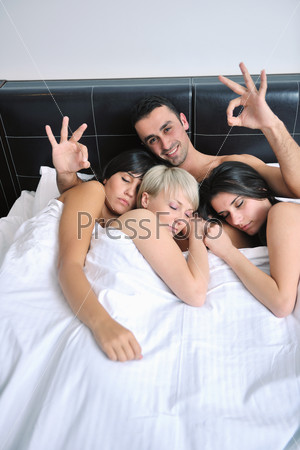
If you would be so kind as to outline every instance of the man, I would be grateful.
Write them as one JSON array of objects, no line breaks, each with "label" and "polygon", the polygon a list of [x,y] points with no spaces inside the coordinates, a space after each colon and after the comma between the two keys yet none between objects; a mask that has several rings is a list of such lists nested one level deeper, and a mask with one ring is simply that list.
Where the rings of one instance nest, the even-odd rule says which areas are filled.
[{"label": "man", "polygon": [[[136,131],[144,145],[157,156],[173,165],[178,166],[188,171],[199,181],[203,180],[215,166],[229,160],[237,160],[247,163],[256,169],[264,178],[277,195],[287,197],[300,197],[300,157],[299,146],[290,135],[284,125],[268,106],[265,100],[267,88],[267,79],[265,71],[261,71],[261,84],[258,91],[245,65],[241,62],[240,67],[245,81],[246,87],[220,75],[219,80],[240,96],[230,102],[227,111],[228,125],[233,126],[242,126],[255,129],[259,129],[264,133],[278,160],[280,168],[270,167],[256,157],[249,155],[235,155],[217,156],[207,155],[196,150],[193,146],[186,132],[189,127],[188,121],[183,113],[178,113],[172,104],[167,100],[156,96],[143,100],[136,106],[133,116],[133,121]],[[72,144],[72,148],[60,149],[58,154],[55,144],[53,148],[53,162],[58,172],[58,185],[61,192],[80,182],[76,176],[76,171],[89,166],[86,147],[78,142],[86,128],[85,123],[75,131],[72,137],[67,143]],[[240,105],[244,106],[242,113],[237,117],[232,116],[234,109]]]}]

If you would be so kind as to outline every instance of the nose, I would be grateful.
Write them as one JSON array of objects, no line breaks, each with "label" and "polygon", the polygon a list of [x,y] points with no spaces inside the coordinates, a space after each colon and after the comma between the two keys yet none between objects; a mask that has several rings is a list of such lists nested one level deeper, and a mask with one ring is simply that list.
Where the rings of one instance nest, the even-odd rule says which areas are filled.
[{"label": "nose", "polygon": [[125,193],[130,197],[134,197],[136,194],[136,186],[134,186],[134,185],[130,183],[127,187],[126,186]]},{"label": "nose", "polygon": [[162,146],[163,150],[167,150],[171,149],[172,145],[171,139],[170,138],[166,136],[162,136],[161,139]]},{"label": "nose", "polygon": [[243,219],[241,214],[239,212],[235,211],[230,213],[230,221],[233,226],[237,227],[241,225],[243,223],[242,220]]},{"label": "nose", "polygon": [[182,215],[176,214],[173,219],[173,225],[175,225],[179,228],[184,226],[188,224],[188,220],[186,216],[183,217]]}]

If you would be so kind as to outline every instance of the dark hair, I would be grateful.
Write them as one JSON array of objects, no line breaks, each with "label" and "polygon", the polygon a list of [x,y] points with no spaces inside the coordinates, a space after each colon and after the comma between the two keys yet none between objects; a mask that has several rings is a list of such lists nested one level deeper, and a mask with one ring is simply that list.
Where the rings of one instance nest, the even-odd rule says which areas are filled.
[{"label": "dark hair", "polygon": [[201,182],[199,186],[200,204],[198,212],[203,218],[207,219],[209,215],[218,216],[217,214],[211,205],[211,201],[217,194],[222,192],[240,195],[250,198],[259,199],[263,199],[267,198],[272,205],[278,202],[275,198],[274,194],[262,176],[253,168],[247,164],[236,161],[229,161],[221,164],[214,169],[206,179]]},{"label": "dark hair", "polygon": [[147,116],[155,109],[159,107],[164,106],[168,107],[177,117],[181,122],[180,114],[176,108],[171,101],[164,97],[156,95],[150,95],[152,96],[147,96],[143,98],[132,108],[131,115],[131,120],[133,128],[137,122],[143,118]]},{"label": "dark hair", "polygon": [[102,176],[100,178],[103,183],[103,179],[109,179],[113,175],[118,172],[130,172],[134,174],[138,174],[142,177],[149,169],[158,164],[158,160],[154,156],[144,149],[131,149],[121,153],[108,162],[104,168],[102,172]]}]

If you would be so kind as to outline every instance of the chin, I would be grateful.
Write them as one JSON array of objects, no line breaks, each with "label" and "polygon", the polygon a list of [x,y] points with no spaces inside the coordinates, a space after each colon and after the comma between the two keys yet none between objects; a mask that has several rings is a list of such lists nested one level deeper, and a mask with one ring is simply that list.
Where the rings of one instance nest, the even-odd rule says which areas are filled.
[{"label": "chin", "polygon": [[174,167],[177,167],[181,165],[182,164],[181,160],[171,160],[167,159],[166,161]]},{"label": "chin", "polygon": [[115,207],[117,208],[112,207],[110,210],[113,215],[117,217],[120,216],[130,210],[129,206],[128,208],[123,207],[125,208]]},{"label": "chin", "polygon": [[245,232],[250,236],[254,236],[257,235],[257,234],[259,230],[255,229],[250,230]]}]

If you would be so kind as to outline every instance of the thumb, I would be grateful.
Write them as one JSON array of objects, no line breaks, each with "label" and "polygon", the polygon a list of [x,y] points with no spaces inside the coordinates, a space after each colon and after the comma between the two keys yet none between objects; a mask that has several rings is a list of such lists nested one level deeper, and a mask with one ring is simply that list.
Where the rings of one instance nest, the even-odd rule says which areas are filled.
[{"label": "thumb", "polygon": [[90,167],[90,162],[88,161],[82,161],[81,160],[80,165],[82,169],[86,169]]}]

